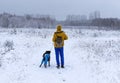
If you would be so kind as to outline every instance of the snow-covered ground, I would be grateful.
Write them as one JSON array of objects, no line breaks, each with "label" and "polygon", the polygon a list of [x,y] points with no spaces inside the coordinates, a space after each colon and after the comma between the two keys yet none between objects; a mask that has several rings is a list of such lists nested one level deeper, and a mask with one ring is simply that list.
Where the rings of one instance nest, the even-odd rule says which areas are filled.
[{"label": "snow-covered ground", "polygon": [[[0,82],[3,83],[120,83],[120,31],[109,31],[99,30],[101,31],[96,30],[92,30],[82,29],[83,30],[77,29],[67,29],[63,30],[68,34],[69,39],[65,42],[64,50],[65,54],[65,68],[63,69],[57,69],[56,66],[54,49],[52,41],[52,36],[55,30],[56,29],[24,29],[20,28],[22,29],[0,29]],[[42,54],[47,50],[51,50],[51,66],[46,68],[45,69],[43,65],[40,69],[39,67],[40,63],[42,59]]]}]

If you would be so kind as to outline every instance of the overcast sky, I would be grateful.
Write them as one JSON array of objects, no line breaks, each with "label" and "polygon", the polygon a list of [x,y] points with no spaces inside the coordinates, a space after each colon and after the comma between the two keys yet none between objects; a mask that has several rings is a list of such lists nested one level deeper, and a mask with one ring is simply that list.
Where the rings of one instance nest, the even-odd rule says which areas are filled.
[{"label": "overcast sky", "polygon": [[46,14],[53,15],[58,19],[60,20],[65,19],[65,16],[70,14],[79,15],[87,15],[88,17],[89,13],[90,13],[97,10],[98,11],[100,11],[101,15],[101,17],[115,17],[120,18],[120,0],[0,0],[0,13],[6,12],[11,13],[22,15],[27,14]]}]

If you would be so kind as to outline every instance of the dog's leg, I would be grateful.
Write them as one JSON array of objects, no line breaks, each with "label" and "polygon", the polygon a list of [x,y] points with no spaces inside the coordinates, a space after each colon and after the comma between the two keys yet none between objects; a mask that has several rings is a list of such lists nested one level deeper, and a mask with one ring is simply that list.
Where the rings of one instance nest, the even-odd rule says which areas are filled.
[{"label": "dog's leg", "polygon": [[44,67],[47,68],[47,64],[48,58],[46,55],[45,58]]},{"label": "dog's leg", "polygon": [[44,64],[44,67],[47,68],[47,66],[48,65]]},{"label": "dog's leg", "polygon": [[50,66],[50,61],[48,61],[48,66]]}]

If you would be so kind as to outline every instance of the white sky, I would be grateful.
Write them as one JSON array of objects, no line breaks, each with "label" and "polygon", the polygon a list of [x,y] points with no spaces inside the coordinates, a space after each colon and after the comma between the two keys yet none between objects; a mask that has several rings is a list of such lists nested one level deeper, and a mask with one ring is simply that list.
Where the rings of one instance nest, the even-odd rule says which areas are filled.
[{"label": "white sky", "polygon": [[19,15],[30,14],[47,14],[54,15],[57,19],[62,20],[60,19],[65,19],[66,15],[72,14],[79,15],[87,15],[88,17],[89,13],[90,13],[97,10],[98,11],[100,11],[101,15],[101,17],[116,17],[120,18],[120,0],[0,0],[0,13],[6,12],[10,13],[21,14]]}]

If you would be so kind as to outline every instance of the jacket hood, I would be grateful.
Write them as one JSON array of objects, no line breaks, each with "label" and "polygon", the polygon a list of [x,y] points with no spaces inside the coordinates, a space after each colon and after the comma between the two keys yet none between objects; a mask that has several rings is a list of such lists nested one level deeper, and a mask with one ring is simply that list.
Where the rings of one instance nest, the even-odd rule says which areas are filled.
[{"label": "jacket hood", "polygon": [[62,27],[63,26],[59,25],[57,27],[57,32],[61,32],[62,31]]}]

